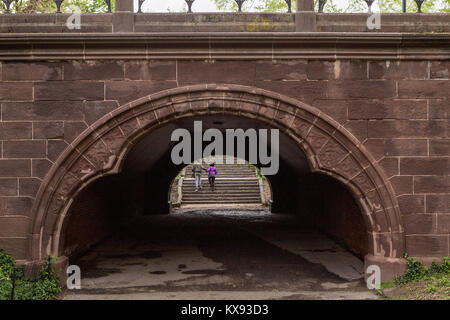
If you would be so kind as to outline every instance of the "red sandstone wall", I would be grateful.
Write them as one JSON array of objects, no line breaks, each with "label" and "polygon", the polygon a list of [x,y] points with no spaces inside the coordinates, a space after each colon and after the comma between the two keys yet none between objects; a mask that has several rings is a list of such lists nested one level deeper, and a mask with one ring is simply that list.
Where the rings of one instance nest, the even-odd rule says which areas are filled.
[{"label": "red sandstone wall", "polygon": [[400,205],[406,236],[406,250],[410,255],[425,256],[443,256],[449,254],[450,230],[449,121],[450,61],[343,61],[297,60],[293,61],[218,61],[214,62],[190,61],[125,61],[1,63],[0,102],[1,109],[0,134],[0,246],[13,253],[19,260],[27,259],[32,205],[41,181],[68,143],[72,142],[84,129],[102,116],[124,103],[161,90],[198,83],[229,83],[253,86],[277,92],[310,104],[330,116],[352,133],[379,162],[391,182]]},{"label": "red sandstone wall", "polygon": [[369,252],[368,238],[364,220],[356,201],[344,185],[332,178],[321,174],[311,174],[298,178],[298,193],[301,195],[297,198],[299,214],[302,219],[306,219],[320,230],[326,233],[342,245],[357,255],[362,258]]}]

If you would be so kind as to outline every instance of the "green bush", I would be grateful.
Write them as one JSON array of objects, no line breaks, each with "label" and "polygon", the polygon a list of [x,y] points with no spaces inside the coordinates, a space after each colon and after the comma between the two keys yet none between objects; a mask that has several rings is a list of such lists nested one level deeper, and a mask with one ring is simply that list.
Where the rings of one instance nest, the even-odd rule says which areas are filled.
[{"label": "green bush", "polygon": [[436,274],[450,274],[450,256],[443,258],[443,262],[439,265],[434,260],[429,267],[423,265],[422,262],[414,259],[405,254],[404,257],[407,261],[407,268],[404,275],[400,276],[396,276],[394,279],[395,284],[399,285],[408,283],[414,281],[423,279],[424,277]]},{"label": "green bush", "polygon": [[48,257],[45,264],[39,272],[34,278],[26,277],[23,266],[15,267],[15,261],[11,256],[0,249],[0,300],[7,300],[11,299],[12,281],[15,277],[15,283],[14,298],[18,300],[48,300],[53,299],[62,291],[59,282],[59,277],[55,274],[54,267],[57,258]]}]

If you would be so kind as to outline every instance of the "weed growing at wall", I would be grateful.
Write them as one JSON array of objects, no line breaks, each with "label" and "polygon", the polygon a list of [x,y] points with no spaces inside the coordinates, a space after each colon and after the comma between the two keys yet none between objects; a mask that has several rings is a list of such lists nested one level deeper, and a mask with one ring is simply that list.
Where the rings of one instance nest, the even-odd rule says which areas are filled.
[{"label": "weed growing at wall", "polygon": [[59,283],[59,279],[56,275],[54,269],[56,258],[49,257],[45,264],[36,276],[37,277],[31,278],[25,275],[23,266],[15,266],[15,261],[13,257],[0,249],[0,300],[8,300],[12,298],[13,284],[14,282],[14,299],[19,300],[48,300],[53,299],[62,291]]},{"label": "weed growing at wall", "polygon": [[407,268],[404,275],[396,276],[394,280],[395,284],[399,285],[408,283],[414,281],[423,279],[428,276],[435,274],[445,274],[450,275],[450,256],[444,257],[441,265],[438,265],[434,260],[430,267],[424,266],[421,261],[416,260],[412,258],[405,254],[405,258],[407,261]]},{"label": "weed growing at wall", "polygon": [[407,262],[407,269],[403,275],[395,277],[394,282],[382,283],[381,290],[376,293],[387,299],[412,300],[450,300],[450,256],[444,257],[441,265],[434,262],[428,267],[423,265],[421,261],[416,260],[405,255]]}]

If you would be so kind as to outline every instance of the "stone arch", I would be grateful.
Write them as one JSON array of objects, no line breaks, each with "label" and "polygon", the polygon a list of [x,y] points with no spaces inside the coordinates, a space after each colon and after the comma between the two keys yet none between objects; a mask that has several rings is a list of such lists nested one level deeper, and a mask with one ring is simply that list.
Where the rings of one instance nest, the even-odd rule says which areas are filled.
[{"label": "stone arch", "polygon": [[392,188],[383,171],[363,145],[341,125],[318,110],[301,102],[276,93],[252,87],[233,85],[196,85],[167,90],[147,96],[126,104],[106,115],[93,124],[69,145],[50,170],[38,193],[33,209],[33,218],[31,246],[31,260],[36,261],[42,260],[46,255],[59,253],[59,238],[66,213],[76,195],[90,183],[103,176],[119,172],[128,152],[142,135],[180,117],[226,113],[260,120],[278,128],[294,140],[305,153],[312,172],[320,172],[331,176],[345,184],[359,204],[366,223],[369,240],[371,262],[402,257],[404,249],[404,238],[400,213]]}]

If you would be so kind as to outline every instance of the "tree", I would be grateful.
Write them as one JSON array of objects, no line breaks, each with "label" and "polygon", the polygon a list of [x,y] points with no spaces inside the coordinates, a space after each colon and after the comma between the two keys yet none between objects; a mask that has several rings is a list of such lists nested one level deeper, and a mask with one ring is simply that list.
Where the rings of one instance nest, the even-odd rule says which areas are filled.
[{"label": "tree", "polygon": [[[324,13],[342,13],[363,12],[367,12],[367,6],[365,2],[361,0],[348,0],[344,1],[334,0],[327,0],[324,9]],[[283,0],[248,0],[244,2],[243,11],[276,12],[286,12],[287,8],[286,2]],[[398,12],[402,12],[402,0],[382,0],[374,3],[372,7],[373,9],[380,8],[374,12],[381,12],[385,13],[389,12],[393,13]],[[450,12],[450,0],[425,0],[422,6],[422,12]],[[237,11],[238,7],[234,0],[213,0],[217,8],[222,11]],[[407,0],[407,12],[417,12],[417,4],[412,0]],[[315,0],[315,4],[316,12],[318,7],[318,0]],[[292,6],[295,10],[295,0],[292,0]],[[338,2],[340,6],[337,5]]]},{"label": "tree", "polygon": [[[98,13],[107,12],[108,7],[104,1],[105,0],[73,0],[67,1],[68,0],[64,1],[67,2],[66,7],[75,6],[79,8],[81,12],[86,13]],[[115,1],[112,1],[112,11],[114,11],[115,3]]]},{"label": "tree", "polygon": [[[242,10],[245,11],[249,11],[254,8],[256,11],[265,12],[286,12],[288,7],[284,0],[248,0],[243,3]],[[213,0],[217,8],[221,11],[238,11],[238,6],[234,0]],[[292,0],[292,8],[295,9],[296,0]]]},{"label": "tree", "polygon": [[[56,5],[53,0],[12,0],[10,9],[12,13],[51,13],[56,12]],[[107,6],[104,0],[65,0],[61,6],[61,11],[67,13],[75,11],[74,8],[79,8],[79,11],[85,13],[94,13],[107,12]],[[1,11],[5,12],[5,7],[2,1]],[[115,1],[112,0],[112,6],[114,10]]]}]

